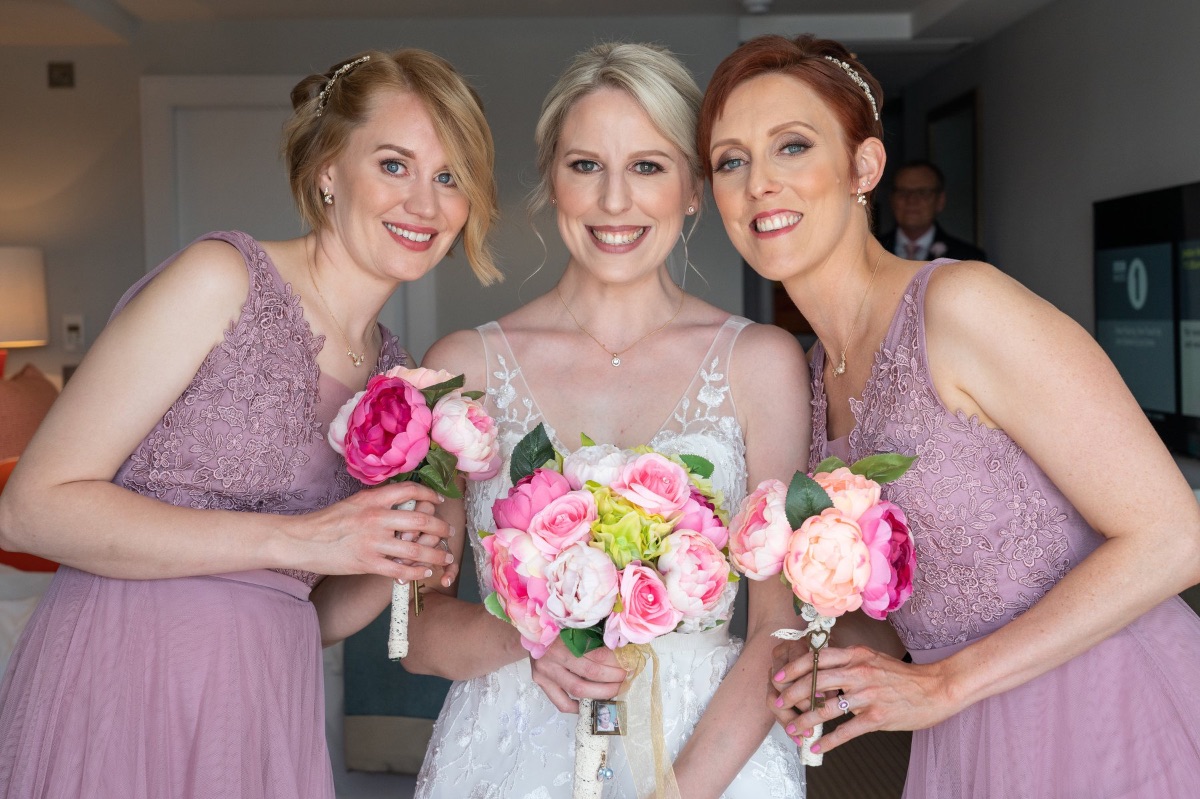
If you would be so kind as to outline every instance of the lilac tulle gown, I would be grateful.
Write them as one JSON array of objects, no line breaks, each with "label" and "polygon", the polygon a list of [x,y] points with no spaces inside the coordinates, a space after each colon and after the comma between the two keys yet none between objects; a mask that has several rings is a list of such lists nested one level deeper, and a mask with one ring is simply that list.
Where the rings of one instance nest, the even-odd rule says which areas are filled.
[{"label": "lilac tulle gown", "polygon": [[[859,402],[852,402],[856,426],[847,439],[828,441],[823,349],[817,344],[812,367],[814,401],[812,466],[830,454],[849,460],[889,451],[918,455],[918,461],[902,479],[884,488],[885,496],[904,508],[916,540],[918,562],[913,597],[890,618],[916,663],[934,663],[998,629],[1032,606],[1103,541],[1037,465],[1005,434],[943,407],[928,371],[924,333],[924,305],[927,282],[939,261],[918,270],[899,306]],[[1177,596],[1159,605],[1105,641],[1030,682],[977,703],[931,729],[915,731],[904,799],[1182,799],[1200,796],[1200,618]]]},{"label": "lilac tulle gown", "polygon": [[[334,789],[325,739],[321,649],[316,614],[307,596],[321,576],[305,572],[265,570],[178,579],[121,581],[62,566],[14,650],[0,693],[0,797],[143,799],[333,799]],[[350,495],[358,486],[324,438],[328,423],[353,391],[319,371],[315,358],[324,341],[309,329],[300,302],[256,241],[240,232],[204,236],[230,243],[245,256],[251,287],[240,317],[206,358],[189,386],[122,466],[113,481],[126,489],[176,506],[283,514],[315,510]],[[407,362],[394,337],[384,330],[379,370]],[[126,293],[117,311],[162,269],[161,265]]]}]

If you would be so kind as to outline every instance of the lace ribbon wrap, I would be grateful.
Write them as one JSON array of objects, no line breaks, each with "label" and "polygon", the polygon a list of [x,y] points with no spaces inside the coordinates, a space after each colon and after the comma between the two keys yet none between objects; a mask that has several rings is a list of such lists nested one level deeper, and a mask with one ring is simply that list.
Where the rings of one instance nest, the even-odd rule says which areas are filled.
[{"label": "lace ribbon wrap", "polygon": [[[407,656],[409,649],[408,629],[409,607],[413,586],[411,582],[394,581],[392,596],[388,643],[388,656],[391,661],[398,661]],[[395,506],[398,510],[413,510],[416,506],[416,500],[408,500]]]},{"label": "lace ribbon wrap", "polygon": [[[810,646],[815,654],[827,641],[836,618],[819,615],[812,606],[804,603],[801,617],[809,623],[803,630],[785,629],[773,631],[772,637],[789,641],[798,641],[810,636]],[[817,723],[813,728],[813,736],[804,738],[800,750],[802,763],[806,766],[820,766],[823,762],[823,755],[811,752],[811,747],[818,741],[823,733],[823,724]]]}]

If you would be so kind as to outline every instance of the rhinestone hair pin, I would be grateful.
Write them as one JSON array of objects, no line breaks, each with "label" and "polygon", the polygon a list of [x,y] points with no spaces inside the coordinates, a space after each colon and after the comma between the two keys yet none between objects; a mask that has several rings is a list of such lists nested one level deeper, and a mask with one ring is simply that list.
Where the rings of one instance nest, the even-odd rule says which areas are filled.
[{"label": "rhinestone hair pin", "polygon": [[880,119],[877,103],[868,84],[856,70],[847,63],[827,54],[825,58],[840,67],[865,93],[869,101],[872,108],[875,121]]},{"label": "rhinestone hair pin", "polygon": [[325,84],[318,95],[317,101],[316,116],[320,118],[326,105],[328,97],[338,79],[355,67],[370,60],[370,55],[366,55],[340,66]]}]

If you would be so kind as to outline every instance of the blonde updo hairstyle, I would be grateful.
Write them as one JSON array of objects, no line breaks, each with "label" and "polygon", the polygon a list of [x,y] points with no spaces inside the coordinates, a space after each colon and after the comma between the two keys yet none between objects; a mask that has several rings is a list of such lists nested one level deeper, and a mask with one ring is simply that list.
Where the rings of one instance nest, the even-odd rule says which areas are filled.
[{"label": "blonde updo hairstyle", "polygon": [[470,204],[468,215],[461,237],[472,270],[484,286],[502,278],[487,240],[489,231],[498,218],[494,144],[478,95],[445,59],[421,49],[407,48],[391,52],[367,51],[337,64],[324,74],[312,74],[298,83],[291,93],[293,112],[284,129],[283,152],[292,192],[302,218],[315,231],[328,225],[317,181],[322,168],[342,153],[352,132],[365,122],[377,94],[389,90],[409,91],[418,97],[427,109],[439,139],[446,152],[453,177]]},{"label": "blonde updo hairstyle", "polygon": [[567,115],[577,101],[599,89],[609,87],[625,91],[641,106],[660,133],[676,147],[685,158],[697,189],[703,184],[700,162],[696,155],[695,132],[702,95],[693,78],[679,60],[666,49],[657,45],[633,43],[603,43],[595,46],[577,55],[546,96],[535,132],[539,181],[529,199],[531,213],[536,214],[546,207],[552,196],[551,178],[558,145]]}]

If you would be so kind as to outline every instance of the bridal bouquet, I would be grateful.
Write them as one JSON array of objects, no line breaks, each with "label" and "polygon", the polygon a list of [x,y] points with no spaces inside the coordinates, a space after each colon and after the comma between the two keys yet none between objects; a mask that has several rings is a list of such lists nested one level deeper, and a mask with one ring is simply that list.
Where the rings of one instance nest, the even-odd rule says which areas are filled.
[{"label": "bridal bouquet", "polygon": [[[881,485],[901,477],[915,458],[888,453],[869,456],[849,466],[835,457],[821,462],[811,477],[797,471],[789,487],[777,480],[766,480],[745,498],[731,525],[729,552],[738,569],[752,580],[763,580],[781,573],[792,590],[798,614],[807,622],[806,630],[778,630],[774,636],[794,641],[808,636],[813,655],[811,707],[821,707],[824,701],[815,694],[820,649],[826,644],[837,617],[858,609],[880,621],[911,597],[915,564],[915,546],[903,510],[881,496]],[[822,733],[818,724],[811,739],[806,740],[801,752],[806,765],[820,765],[822,756],[809,750]]]},{"label": "bridal bouquet", "polygon": [[[654,638],[677,630],[698,631],[713,628],[726,619],[734,593],[725,587],[738,579],[728,560],[729,533],[721,496],[711,487],[712,464],[696,455],[668,456],[643,446],[628,450],[584,439],[584,447],[563,457],[554,451],[540,425],[515,447],[511,467],[512,489],[492,505],[496,533],[479,532],[490,557],[494,592],[484,600],[488,610],[517,627],[524,647],[538,659],[558,637],[576,657],[601,646],[615,650],[620,663],[633,671],[618,707],[618,727],[626,737],[649,739],[656,759],[634,776],[666,796],[663,785],[674,781],[662,752],[661,712],[656,712],[658,669],[648,696],[638,696],[637,675],[646,662],[655,667],[656,657],[648,645]],[[614,776],[605,763],[608,740],[597,735],[606,728],[590,718],[594,704],[586,698],[581,703],[576,749],[575,797],[598,796],[603,781]],[[606,712],[613,703],[600,703],[596,708]]]},{"label": "bridal bouquet", "polygon": [[[419,482],[450,498],[462,497],[456,482],[459,473],[477,481],[495,476],[500,467],[496,425],[480,403],[481,391],[463,391],[464,378],[442,370],[395,368],[370,378],[365,389],[344,404],[329,427],[328,442],[345,459],[348,473],[367,485],[406,481]],[[413,596],[415,612],[419,612],[419,595],[408,582],[394,584],[388,647],[389,658],[397,660],[408,654],[407,618],[410,592]],[[408,511],[416,506],[412,499],[396,507]]]}]

